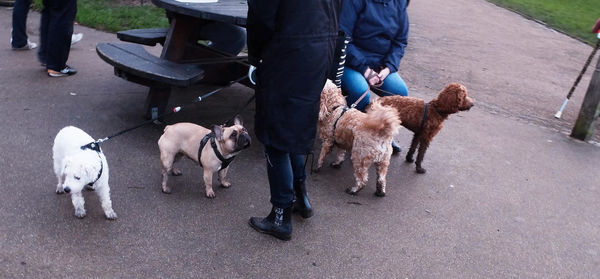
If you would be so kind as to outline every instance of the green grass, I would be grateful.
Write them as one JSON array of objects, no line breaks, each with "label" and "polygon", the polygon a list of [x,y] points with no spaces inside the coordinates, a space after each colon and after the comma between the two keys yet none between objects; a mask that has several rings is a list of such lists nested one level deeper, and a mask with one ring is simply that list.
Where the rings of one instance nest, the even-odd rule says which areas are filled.
[{"label": "green grass", "polygon": [[594,45],[597,40],[596,35],[591,33],[591,30],[600,15],[600,7],[599,0],[487,0],[489,1],[519,12],[525,15],[539,20],[545,22],[548,26],[580,39],[590,44]]},{"label": "green grass", "polygon": [[[164,10],[151,5],[137,6],[125,6],[120,4],[118,0],[78,0],[78,11],[76,17],[76,21],[80,24],[93,28],[113,32],[123,30],[141,28],[168,27],[168,23]],[[42,8],[41,0],[34,0],[34,8],[38,10]]]}]

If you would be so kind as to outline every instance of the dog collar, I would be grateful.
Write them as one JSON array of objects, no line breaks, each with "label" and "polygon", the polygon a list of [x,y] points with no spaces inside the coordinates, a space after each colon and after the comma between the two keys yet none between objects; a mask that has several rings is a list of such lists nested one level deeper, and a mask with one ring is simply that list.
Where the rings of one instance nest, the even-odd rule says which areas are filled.
[{"label": "dog collar", "polygon": [[224,158],[220,152],[219,151],[216,144],[214,132],[213,134],[212,132],[203,137],[198,152],[198,162],[201,167],[203,167],[201,161],[201,153],[207,142],[210,140],[211,146],[214,152],[217,157],[221,162],[222,163],[220,168],[218,169],[220,170],[228,167],[228,165],[232,162],[235,157],[236,156],[233,156],[229,158]]},{"label": "dog collar", "polygon": [[103,170],[103,161],[101,156],[100,155],[101,151],[99,143],[95,142],[92,142],[80,147],[83,150],[89,149],[97,152],[97,154],[100,160],[100,168],[99,172],[97,176],[93,182],[88,183],[89,186],[91,186],[98,181],[102,174]]},{"label": "dog collar", "polygon": [[[336,119],[333,126],[333,131],[335,134],[336,127],[339,120],[344,114],[346,111],[350,109],[350,108],[346,106],[346,107],[343,108],[342,112]],[[335,108],[334,106],[334,110],[338,108],[340,106],[336,106]]]}]

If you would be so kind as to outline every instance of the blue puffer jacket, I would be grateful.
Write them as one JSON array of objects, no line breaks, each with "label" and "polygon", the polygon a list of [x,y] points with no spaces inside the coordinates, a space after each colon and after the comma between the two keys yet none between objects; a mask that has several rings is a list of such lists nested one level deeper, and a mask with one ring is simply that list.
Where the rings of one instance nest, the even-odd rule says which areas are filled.
[{"label": "blue puffer jacket", "polygon": [[392,73],[397,71],[406,46],[409,28],[408,16],[406,10],[407,4],[407,0],[344,0],[340,20],[340,29],[350,36],[351,40],[347,47],[346,66],[358,71],[364,73],[368,67],[375,69],[383,67],[388,67]]}]

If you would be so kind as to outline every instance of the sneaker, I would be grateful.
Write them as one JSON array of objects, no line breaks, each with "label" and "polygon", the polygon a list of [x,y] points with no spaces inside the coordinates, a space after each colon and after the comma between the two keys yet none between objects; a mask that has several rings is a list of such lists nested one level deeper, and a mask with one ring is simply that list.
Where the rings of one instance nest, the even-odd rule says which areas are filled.
[{"label": "sneaker", "polygon": [[[28,50],[35,49],[37,46],[37,44],[32,42],[28,40],[27,39],[27,43],[24,46],[15,48],[16,47],[11,48],[14,50]],[[11,38],[11,42],[12,44],[12,40]]]},{"label": "sneaker", "polygon": [[401,148],[393,141],[392,142],[392,153],[393,155],[397,154],[401,152]]},{"label": "sneaker", "polygon": [[47,69],[48,76],[53,77],[60,77],[73,75],[77,73],[77,71],[67,65],[65,68],[59,71],[55,71],[50,69]]},{"label": "sneaker", "polygon": [[75,33],[77,34],[72,34],[71,42],[71,46],[74,45],[79,42],[83,38],[83,34],[81,33]]}]

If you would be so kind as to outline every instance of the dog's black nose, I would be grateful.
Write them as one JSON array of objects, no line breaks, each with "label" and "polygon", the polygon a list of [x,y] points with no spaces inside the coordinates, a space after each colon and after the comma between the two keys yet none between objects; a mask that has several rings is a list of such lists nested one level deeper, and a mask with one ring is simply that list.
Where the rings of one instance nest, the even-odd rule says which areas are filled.
[{"label": "dog's black nose", "polygon": [[66,188],[65,186],[63,190],[67,193],[70,193],[71,189],[67,186]]}]

